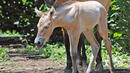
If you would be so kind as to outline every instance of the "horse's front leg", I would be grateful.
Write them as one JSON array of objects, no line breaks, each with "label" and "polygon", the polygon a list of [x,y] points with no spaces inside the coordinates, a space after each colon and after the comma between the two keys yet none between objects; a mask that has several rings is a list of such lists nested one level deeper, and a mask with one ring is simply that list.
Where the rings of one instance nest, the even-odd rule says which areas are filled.
[{"label": "horse's front leg", "polygon": [[78,48],[77,50],[79,38],[80,37],[80,33],[76,32],[68,32],[69,36],[70,44],[70,51],[72,62],[73,68],[73,72],[71,73],[78,73],[77,62],[79,61],[79,57],[76,56],[78,56],[77,52],[78,54]]}]

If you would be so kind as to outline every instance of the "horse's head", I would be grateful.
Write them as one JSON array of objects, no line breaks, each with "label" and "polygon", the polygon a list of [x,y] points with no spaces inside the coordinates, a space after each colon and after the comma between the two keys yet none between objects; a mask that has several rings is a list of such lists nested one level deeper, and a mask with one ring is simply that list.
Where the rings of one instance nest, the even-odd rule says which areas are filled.
[{"label": "horse's head", "polygon": [[70,1],[68,0],[45,0],[45,2],[46,2],[48,7],[55,6],[53,7],[58,6],[67,1]]},{"label": "horse's head", "polygon": [[45,2],[46,2],[48,7],[50,7],[54,5],[55,5],[55,4],[57,0],[45,0]]},{"label": "horse's head", "polygon": [[38,47],[40,47],[45,44],[45,43],[51,35],[53,31],[54,28],[52,20],[53,13],[53,9],[52,9],[48,12],[43,12],[39,11],[36,7],[35,9],[35,13],[36,12],[39,17],[40,15],[40,17],[39,21],[37,25],[38,28],[38,32],[34,42]]}]

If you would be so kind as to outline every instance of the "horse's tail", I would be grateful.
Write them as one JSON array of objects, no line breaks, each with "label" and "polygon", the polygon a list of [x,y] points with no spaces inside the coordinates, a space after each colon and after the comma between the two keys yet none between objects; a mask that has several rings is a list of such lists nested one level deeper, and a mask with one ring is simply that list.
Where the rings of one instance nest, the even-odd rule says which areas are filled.
[{"label": "horse's tail", "polygon": [[107,28],[107,12],[105,8],[103,7],[100,8],[101,13],[100,16],[101,14],[100,19],[100,25]]},{"label": "horse's tail", "polygon": [[[108,37],[108,33],[107,35],[108,31],[107,22],[107,12],[105,8],[104,7],[100,8],[100,13],[101,11],[99,23],[97,26],[97,29],[101,37],[104,38]],[[104,32],[106,35],[104,37]]]},{"label": "horse's tail", "polygon": [[108,11],[110,6],[111,0],[108,0],[106,7],[105,5],[106,11]]}]

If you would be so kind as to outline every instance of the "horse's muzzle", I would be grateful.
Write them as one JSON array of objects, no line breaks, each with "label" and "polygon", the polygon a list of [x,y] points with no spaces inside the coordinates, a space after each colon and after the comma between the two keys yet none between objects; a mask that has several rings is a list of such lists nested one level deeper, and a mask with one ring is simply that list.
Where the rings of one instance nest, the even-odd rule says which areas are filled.
[{"label": "horse's muzzle", "polygon": [[41,38],[43,37],[36,37],[34,43],[37,47],[41,47],[43,45],[44,41],[45,40]]}]

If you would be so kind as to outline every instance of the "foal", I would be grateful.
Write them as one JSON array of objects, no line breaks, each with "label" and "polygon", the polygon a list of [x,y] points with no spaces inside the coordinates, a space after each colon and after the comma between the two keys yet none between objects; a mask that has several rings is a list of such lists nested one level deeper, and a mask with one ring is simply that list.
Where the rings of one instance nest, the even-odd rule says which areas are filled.
[{"label": "foal", "polygon": [[[79,53],[78,53],[81,58],[80,60],[82,61],[79,62],[79,66],[81,64],[83,67],[83,69],[86,65],[86,59],[87,59],[85,51],[86,51],[85,47],[84,40],[85,39],[83,33],[80,37],[79,41],[78,48]],[[67,32],[64,28],[63,31],[64,35],[63,33],[65,44],[67,56],[67,65],[65,69],[65,71],[70,71],[71,69],[72,63],[70,55],[70,51],[68,50],[70,50],[69,45],[69,40]],[[48,6],[50,7],[54,5],[55,3],[57,8],[58,7],[64,3],[64,2],[69,1],[92,1],[92,0],[49,0],[45,0]],[[101,50],[100,48],[98,55],[97,54],[96,65],[96,70],[102,71],[103,70],[102,61],[101,54]],[[106,8],[107,12],[109,9],[111,0],[94,0],[93,1],[97,1],[99,2]],[[96,38],[98,41],[101,46],[101,44],[102,38],[100,36],[98,32],[96,32]],[[82,52],[82,55],[81,54],[80,52]],[[82,48],[82,51],[81,50]]]},{"label": "foal", "polygon": [[[112,47],[110,43],[108,38],[107,19],[107,13],[103,5],[102,5],[98,2],[94,1],[80,2],[68,1],[56,9],[55,9],[52,7],[49,13],[46,15],[38,14],[42,16],[41,17],[38,24],[38,31],[36,39],[35,37],[35,41],[36,45],[38,42],[40,47],[41,46],[45,43],[52,33],[54,29],[54,28],[58,27],[62,27],[66,29],[68,33],[70,42],[70,51],[72,60],[73,68],[73,73],[78,73],[78,71],[76,63],[78,58],[77,57],[77,47],[79,39],[81,33],[84,33],[85,36],[88,40],[92,47],[92,53],[91,60],[90,62],[87,70],[86,73],[90,73],[92,69],[92,66],[97,56],[98,50],[99,52],[99,47],[100,47],[92,31],[95,26],[97,26],[97,29],[100,35],[103,39],[109,55],[110,63],[110,68],[111,70],[113,65],[112,62],[111,49]],[[60,24],[56,24],[60,22],[62,23]]]}]

